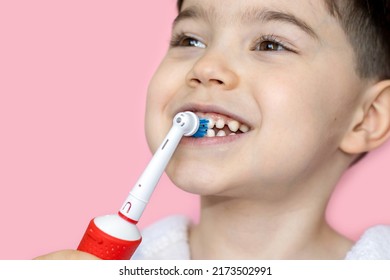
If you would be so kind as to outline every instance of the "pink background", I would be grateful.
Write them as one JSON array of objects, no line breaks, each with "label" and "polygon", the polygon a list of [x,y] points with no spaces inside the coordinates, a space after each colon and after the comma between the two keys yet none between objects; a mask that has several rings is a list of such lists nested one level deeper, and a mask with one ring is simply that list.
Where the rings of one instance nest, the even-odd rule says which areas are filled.
[{"label": "pink background", "polygon": [[[15,0],[0,2],[0,243],[0,259],[27,259],[51,251],[66,248],[76,248],[91,217],[115,212],[122,203],[131,187],[151,157],[143,133],[143,121],[145,97],[148,82],[168,46],[170,26],[175,14],[175,0],[111,1],[88,1]],[[388,170],[390,162],[390,143],[371,154],[361,163],[348,172],[339,185],[329,207],[328,218],[335,228],[352,238],[357,238],[367,226],[379,223],[390,223],[390,176]],[[141,228],[171,213],[182,213],[197,219],[198,198],[177,190],[164,176],[140,223]]]}]

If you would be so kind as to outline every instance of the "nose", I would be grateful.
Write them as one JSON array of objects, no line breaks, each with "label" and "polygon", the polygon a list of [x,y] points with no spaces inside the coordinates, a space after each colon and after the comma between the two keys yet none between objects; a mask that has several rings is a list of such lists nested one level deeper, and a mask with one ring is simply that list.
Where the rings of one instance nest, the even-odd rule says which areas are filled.
[{"label": "nose", "polygon": [[186,81],[188,86],[195,88],[201,85],[205,87],[210,87],[215,86],[219,87],[224,90],[229,90],[233,89],[238,85],[239,81],[239,77],[235,71],[228,65],[228,61],[224,58],[222,54],[218,54],[213,52],[214,53],[207,53],[197,60],[190,71],[188,73],[186,77]]}]

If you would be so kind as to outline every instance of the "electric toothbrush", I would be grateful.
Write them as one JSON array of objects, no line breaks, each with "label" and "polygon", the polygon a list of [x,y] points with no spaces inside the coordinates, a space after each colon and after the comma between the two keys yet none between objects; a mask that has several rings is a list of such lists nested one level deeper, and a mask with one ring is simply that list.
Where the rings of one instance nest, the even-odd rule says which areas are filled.
[{"label": "electric toothbrush", "polygon": [[206,136],[208,120],[204,119],[199,119],[197,115],[189,111],[178,113],[173,119],[172,127],[140,177],[133,187],[117,214],[103,216],[97,217],[91,220],[85,233],[77,249],[86,252],[90,253],[102,259],[130,259],[133,254],[141,242],[142,238],[140,233],[136,225],[140,218],[160,178],[183,136],[202,137]]}]

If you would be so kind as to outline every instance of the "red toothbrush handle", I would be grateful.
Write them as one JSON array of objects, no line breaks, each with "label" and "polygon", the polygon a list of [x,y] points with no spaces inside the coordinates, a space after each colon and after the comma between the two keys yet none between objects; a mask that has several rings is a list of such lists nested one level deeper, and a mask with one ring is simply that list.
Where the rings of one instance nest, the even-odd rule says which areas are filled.
[{"label": "red toothbrush handle", "polygon": [[93,218],[89,224],[87,229],[77,249],[94,255],[101,259],[110,260],[129,260],[141,242],[141,236],[139,236],[139,239],[133,240],[126,240],[115,237],[101,230],[95,223]]}]

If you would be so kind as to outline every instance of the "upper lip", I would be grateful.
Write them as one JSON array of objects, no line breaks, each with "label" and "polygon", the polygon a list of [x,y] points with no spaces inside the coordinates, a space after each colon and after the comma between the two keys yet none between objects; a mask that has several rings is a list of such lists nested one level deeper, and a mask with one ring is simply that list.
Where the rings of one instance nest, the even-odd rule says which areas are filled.
[{"label": "upper lip", "polygon": [[180,107],[178,111],[176,113],[182,112],[185,111],[191,111],[195,113],[197,112],[206,113],[214,113],[223,115],[235,120],[250,127],[252,127],[252,126],[249,121],[236,113],[232,112],[226,108],[223,107],[218,105],[202,104],[193,103],[189,103]]}]

